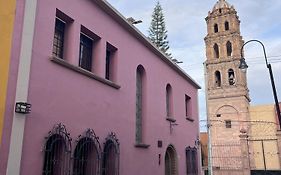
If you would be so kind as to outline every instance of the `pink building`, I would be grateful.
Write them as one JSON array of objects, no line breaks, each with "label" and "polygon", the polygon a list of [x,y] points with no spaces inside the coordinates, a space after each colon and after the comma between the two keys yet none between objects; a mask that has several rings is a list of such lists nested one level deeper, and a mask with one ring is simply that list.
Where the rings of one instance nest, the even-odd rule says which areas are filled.
[{"label": "pink building", "polygon": [[[200,174],[199,151],[196,145],[199,135],[198,100],[198,93],[199,85],[174,63],[149,42],[146,37],[142,34],[105,0],[19,0],[17,4],[11,59],[4,123],[4,127],[0,151],[0,174],[43,175],[71,174],[76,175],[169,175]],[[30,113],[21,113],[15,112],[15,105],[19,102],[27,102],[32,105]]]}]

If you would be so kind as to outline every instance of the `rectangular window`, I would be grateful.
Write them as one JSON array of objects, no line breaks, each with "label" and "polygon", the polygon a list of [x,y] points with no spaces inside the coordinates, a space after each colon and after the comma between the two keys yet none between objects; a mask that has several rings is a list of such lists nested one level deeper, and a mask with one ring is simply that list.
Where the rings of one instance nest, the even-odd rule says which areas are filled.
[{"label": "rectangular window", "polygon": [[80,36],[80,43],[79,60],[79,66],[84,69],[90,71],[91,71],[92,67],[92,59],[93,43],[93,39],[81,33]]},{"label": "rectangular window", "polygon": [[114,58],[116,53],[115,53],[117,49],[113,46],[111,44],[107,43],[106,48],[106,58],[105,73],[105,77],[108,81],[109,80],[113,81],[114,77],[113,78],[114,74]]},{"label": "rectangular window", "polygon": [[55,29],[54,32],[53,42],[52,55],[55,57],[63,59],[66,59],[68,55],[68,43],[65,41],[68,41],[70,37],[69,28],[69,27],[73,22],[74,20],[70,17],[58,9],[56,9],[56,14],[54,28]]},{"label": "rectangular window", "polygon": [[64,43],[65,24],[66,23],[62,20],[58,18],[56,18],[55,23],[55,30],[53,42],[53,55],[59,58],[62,58],[63,60]]},{"label": "rectangular window", "polygon": [[186,149],[186,165],[187,171],[186,169],[187,175],[198,175],[198,171],[197,156],[197,150],[194,146],[194,148],[189,147],[187,148]]},{"label": "rectangular window", "polygon": [[231,124],[231,120],[225,120],[225,124],[226,128],[231,128],[232,127]]},{"label": "rectangular window", "polygon": [[191,101],[191,97],[190,97],[187,95],[185,95],[185,112],[186,118],[192,119],[192,110]]},{"label": "rectangular window", "polygon": [[110,78],[110,73],[111,73],[110,69],[111,65],[112,53],[111,54],[110,50],[107,49],[106,52],[106,70],[105,77],[108,81]]},{"label": "rectangular window", "polygon": [[191,156],[193,171],[192,169],[193,173],[192,175],[198,175],[198,171],[197,168],[198,170],[197,161],[197,151],[195,147],[192,151],[192,156]]},{"label": "rectangular window", "polygon": [[187,150],[186,148],[186,161],[187,175],[190,175],[192,172],[192,164],[191,155],[191,151],[189,147]]}]

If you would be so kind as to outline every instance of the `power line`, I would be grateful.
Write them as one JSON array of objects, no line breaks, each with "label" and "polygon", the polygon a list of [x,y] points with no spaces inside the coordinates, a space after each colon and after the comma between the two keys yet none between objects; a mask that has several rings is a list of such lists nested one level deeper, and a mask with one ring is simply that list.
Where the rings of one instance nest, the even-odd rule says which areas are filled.
[{"label": "power line", "polygon": [[[258,56],[256,57],[250,57],[245,59],[251,59],[264,58],[264,56]],[[281,57],[281,55],[274,55],[272,56],[267,56],[267,58]]]},{"label": "power line", "polygon": [[[194,69],[194,65],[196,67],[203,67],[203,65],[199,63],[197,63],[193,64],[187,65],[187,67],[193,67]],[[264,60],[248,60],[246,61],[251,63],[255,62],[260,63],[258,62],[265,64]],[[281,58],[279,59],[270,59],[269,62],[281,62]]]},{"label": "power line", "polygon": [[[250,57],[245,59],[247,59],[247,62],[251,62],[256,60],[257,61],[264,62],[264,60],[260,60],[260,58],[265,58],[263,57]],[[278,60],[276,61],[281,61],[281,55],[276,55],[272,56],[268,56],[267,58],[272,58],[274,59],[269,59],[269,61],[273,61]],[[188,67],[201,66],[199,67],[203,66],[203,63],[202,62],[198,62],[191,64],[187,65],[187,67]]]}]

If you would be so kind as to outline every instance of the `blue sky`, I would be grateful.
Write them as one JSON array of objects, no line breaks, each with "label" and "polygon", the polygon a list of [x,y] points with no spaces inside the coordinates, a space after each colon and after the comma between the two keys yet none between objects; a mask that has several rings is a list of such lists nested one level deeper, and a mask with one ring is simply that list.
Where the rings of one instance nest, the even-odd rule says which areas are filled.
[{"label": "blue sky", "polygon": [[[205,92],[203,63],[206,59],[204,38],[207,30],[205,18],[216,2],[216,0],[159,0],[165,16],[166,27],[168,31],[168,39],[170,43],[170,51],[174,57],[183,62],[180,66],[196,81],[200,84],[202,88],[199,92],[199,104],[200,120],[206,119]],[[281,14],[281,1],[273,0],[227,0],[230,4],[234,6],[241,22],[241,34],[244,40],[257,39],[263,42],[265,46],[267,55],[269,60],[272,64],[277,92],[280,102],[281,100]],[[247,73],[248,85],[250,91],[251,105],[270,104],[274,103],[268,71],[266,67],[261,46],[256,43],[250,43],[245,46],[245,54],[246,60],[249,66]],[[144,22],[135,26],[146,35],[148,35],[148,29],[150,25],[153,9],[157,1],[155,0],[108,0],[109,3],[127,18],[132,17],[137,20],[141,20]]]}]

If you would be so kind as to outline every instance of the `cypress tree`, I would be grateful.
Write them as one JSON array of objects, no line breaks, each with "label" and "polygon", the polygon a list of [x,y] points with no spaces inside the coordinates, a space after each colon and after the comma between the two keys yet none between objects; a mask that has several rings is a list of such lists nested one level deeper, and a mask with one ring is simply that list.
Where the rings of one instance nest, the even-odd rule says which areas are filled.
[{"label": "cypress tree", "polygon": [[167,39],[167,31],[165,25],[164,14],[163,16],[162,8],[159,2],[159,0],[154,8],[154,11],[153,11],[151,24],[149,30],[149,36],[148,38],[164,53],[169,57],[171,58],[171,54],[169,53],[168,52],[169,47],[169,43]]}]

